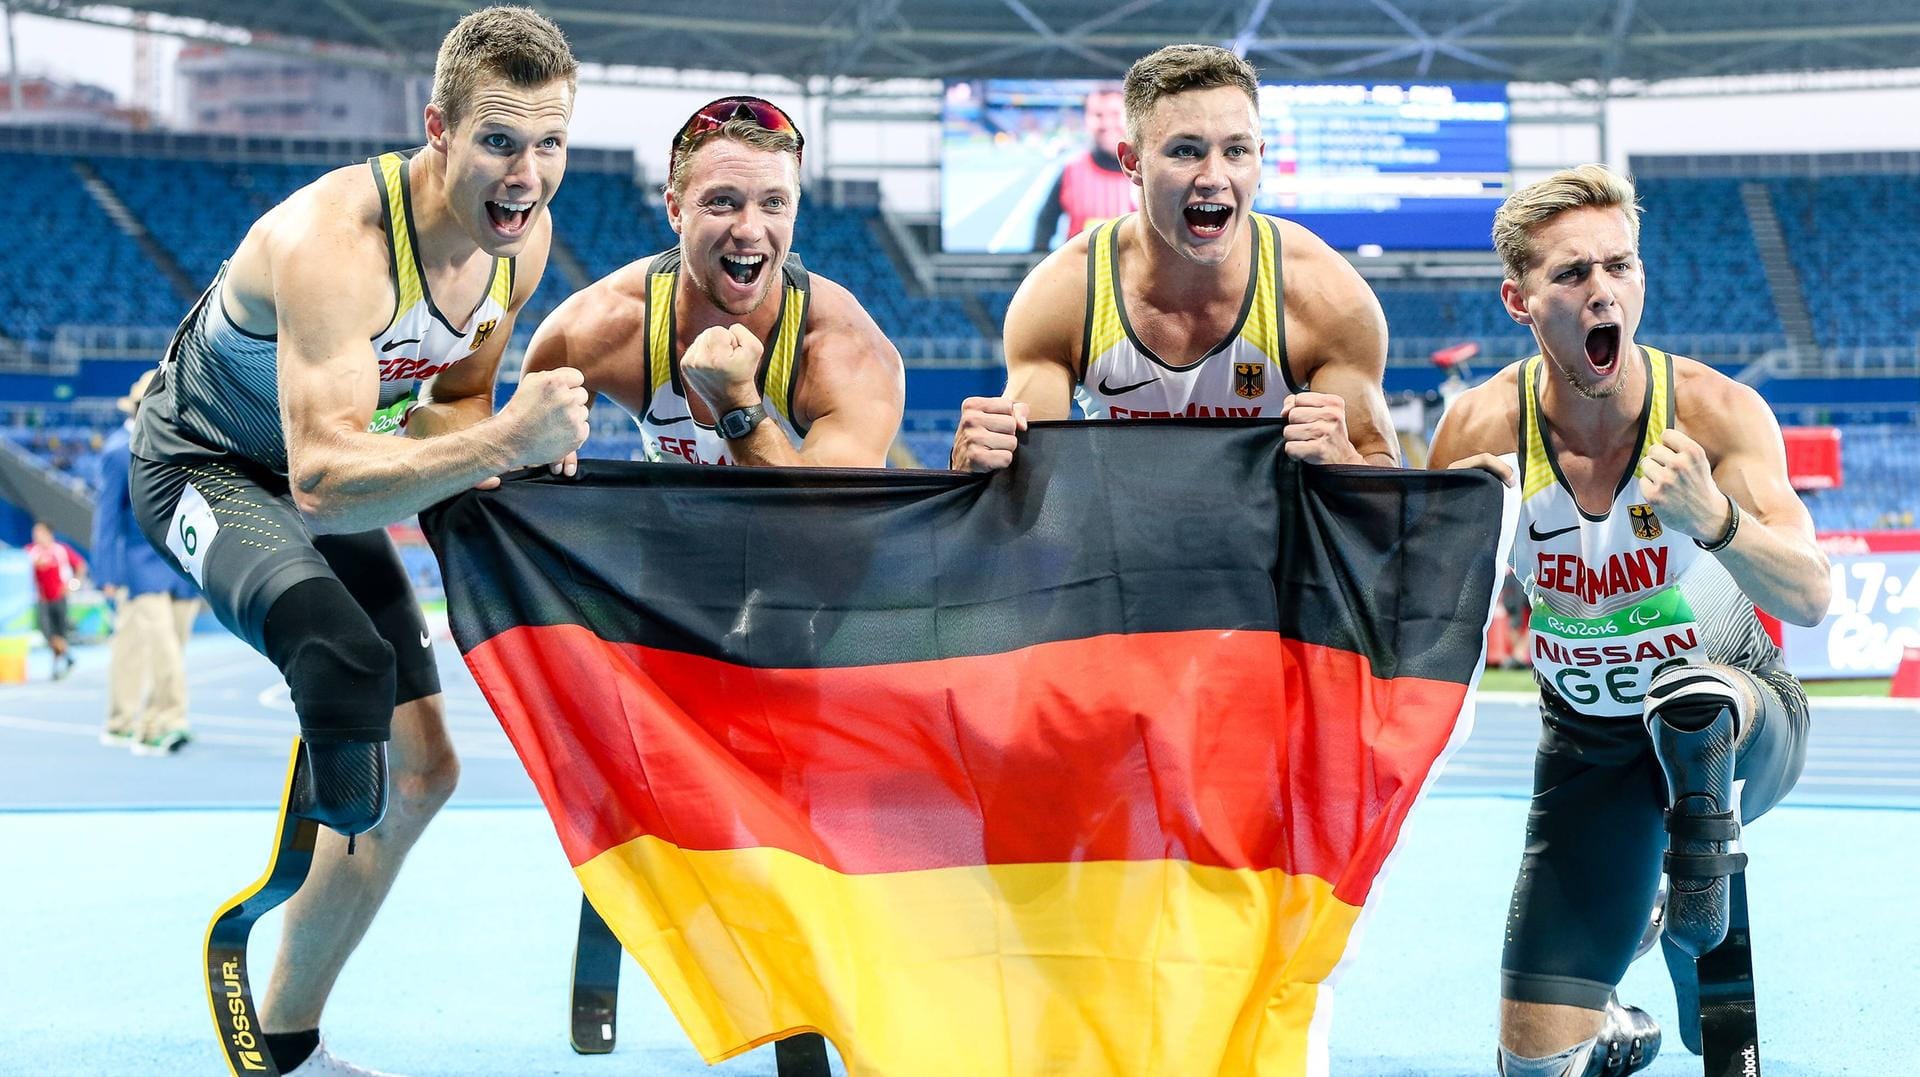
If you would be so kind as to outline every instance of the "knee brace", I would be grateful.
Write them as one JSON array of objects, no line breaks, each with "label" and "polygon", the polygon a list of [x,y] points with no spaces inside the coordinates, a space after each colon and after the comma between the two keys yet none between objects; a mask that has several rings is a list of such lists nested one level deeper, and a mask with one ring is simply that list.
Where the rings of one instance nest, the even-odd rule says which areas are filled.
[{"label": "knee brace", "polygon": [[307,780],[296,788],[291,810],[350,836],[372,829],[385,815],[388,789],[387,756],[395,694],[395,667],[392,647],[374,631],[371,622],[338,579],[316,578],[293,585],[270,609],[264,632],[267,653],[286,679],[301,728]]}]

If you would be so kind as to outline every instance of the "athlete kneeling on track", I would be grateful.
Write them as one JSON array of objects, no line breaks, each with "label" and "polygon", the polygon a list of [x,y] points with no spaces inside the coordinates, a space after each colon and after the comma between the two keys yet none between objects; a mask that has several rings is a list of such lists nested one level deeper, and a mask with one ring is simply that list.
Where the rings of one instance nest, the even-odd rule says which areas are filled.
[{"label": "athlete kneeling on track", "polygon": [[1788,483],[1783,443],[1771,411],[1756,392],[1703,364],[1634,342],[1645,294],[1634,189],[1627,180],[1596,164],[1567,170],[1514,193],[1495,218],[1494,241],[1506,267],[1501,296],[1512,319],[1531,328],[1540,351],[1458,398],[1437,431],[1429,467],[1480,466],[1522,489],[1513,563],[1532,603],[1532,659],[1544,720],[1524,855],[1510,910],[1502,968],[1499,1069],[1507,1077],[1622,1077],[1653,1061],[1661,1032],[1643,1011],[1619,1004],[1614,990],[1638,951],[1664,870],[1669,877],[1663,927],[1689,1048],[1698,1050],[1696,959],[1728,934],[1730,874],[1744,868],[1739,828],[1776,804],[1795,783],[1803,766],[1809,707],[1755,609],[1796,624],[1816,625],[1828,608],[1830,584],[1810,516]]}]

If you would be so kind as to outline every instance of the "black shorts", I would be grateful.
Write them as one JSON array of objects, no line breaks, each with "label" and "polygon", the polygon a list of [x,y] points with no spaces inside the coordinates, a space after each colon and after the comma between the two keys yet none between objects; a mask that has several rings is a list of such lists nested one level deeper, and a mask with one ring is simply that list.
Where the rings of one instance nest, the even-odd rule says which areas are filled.
[{"label": "black shorts", "polygon": [[69,608],[68,599],[63,597],[51,600],[40,600],[38,604],[38,626],[50,645],[55,638],[65,639],[69,632]]},{"label": "black shorts", "polygon": [[199,584],[213,613],[222,624],[263,654],[265,621],[275,602],[294,585],[312,578],[337,578],[394,651],[396,668],[396,706],[441,692],[429,632],[396,549],[383,529],[350,534],[313,535],[293,504],[286,479],[241,457],[210,452],[204,457],[180,457],[164,463],[133,456],[129,482],[136,520],[155,549]]},{"label": "black shorts", "polygon": [[[1543,724],[1523,856],[1509,910],[1502,963],[1502,998],[1516,1001],[1602,1009],[1628,967],[1647,925],[1664,868],[1666,783],[1642,721],[1632,718],[1602,720],[1578,715],[1548,691],[1543,691]],[[1780,668],[1754,672],[1722,666],[1751,680],[1758,706],[1736,762],[1736,780],[1745,780],[1739,800],[1743,824],[1765,813],[1792,788],[1804,765],[1809,717],[1806,695],[1797,680]]]}]

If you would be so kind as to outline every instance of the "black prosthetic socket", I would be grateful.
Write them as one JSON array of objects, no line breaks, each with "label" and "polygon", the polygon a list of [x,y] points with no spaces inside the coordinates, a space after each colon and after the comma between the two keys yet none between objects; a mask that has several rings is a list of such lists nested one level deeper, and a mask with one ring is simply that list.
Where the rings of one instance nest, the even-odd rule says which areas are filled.
[{"label": "black prosthetic socket", "polygon": [[290,810],[352,837],[375,827],[384,815],[387,798],[387,749],[395,697],[395,667],[392,647],[376,632],[369,618],[337,579],[316,577],[293,586],[275,602],[265,622],[265,652],[285,676],[301,727],[307,779],[295,792]]},{"label": "black prosthetic socket", "polygon": [[1733,802],[1739,711],[1732,689],[1709,673],[1681,670],[1657,678],[1648,695],[1648,724],[1655,752],[1667,780],[1670,801],[1665,825],[1671,839],[1664,866],[1670,881],[1665,931],[1678,947],[1697,957],[1719,945],[1728,931],[1728,875],[1745,869],[1746,855],[1728,848],[1739,836],[1737,806]]}]

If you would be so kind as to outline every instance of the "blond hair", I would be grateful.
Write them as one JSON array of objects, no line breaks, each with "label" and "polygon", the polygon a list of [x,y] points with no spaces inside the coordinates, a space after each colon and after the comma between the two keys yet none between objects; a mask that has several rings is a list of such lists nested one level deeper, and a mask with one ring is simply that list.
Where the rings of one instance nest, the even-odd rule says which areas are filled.
[{"label": "blond hair", "polygon": [[801,142],[790,133],[770,130],[751,118],[742,117],[728,120],[719,126],[688,138],[673,157],[667,187],[676,196],[683,194],[690,177],[691,162],[697,150],[711,142],[723,140],[735,141],[756,150],[792,154],[795,160],[797,174]]},{"label": "blond hair", "polygon": [[1532,232],[1562,212],[1583,207],[1618,208],[1625,217],[1635,248],[1638,242],[1640,211],[1632,181],[1600,164],[1587,164],[1564,170],[1521,188],[1508,197],[1494,216],[1492,239],[1509,279],[1519,282],[1533,261]]},{"label": "blond hair", "polygon": [[443,39],[437,57],[430,101],[450,129],[457,124],[481,80],[498,77],[519,88],[538,88],[560,79],[566,80],[570,97],[577,89],[578,64],[560,28],[531,7],[495,6],[474,11],[461,19]]},{"label": "blond hair", "polygon": [[1141,124],[1157,103],[1164,98],[1184,92],[1229,86],[1239,88],[1258,107],[1258,80],[1255,68],[1244,59],[1221,47],[1201,44],[1179,44],[1164,47],[1136,61],[1128,70],[1123,83],[1127,134],[1130,142],[1139,142]]}]

